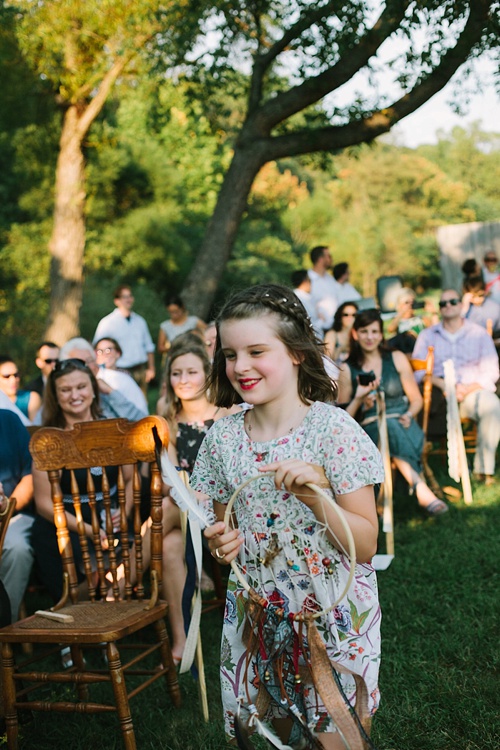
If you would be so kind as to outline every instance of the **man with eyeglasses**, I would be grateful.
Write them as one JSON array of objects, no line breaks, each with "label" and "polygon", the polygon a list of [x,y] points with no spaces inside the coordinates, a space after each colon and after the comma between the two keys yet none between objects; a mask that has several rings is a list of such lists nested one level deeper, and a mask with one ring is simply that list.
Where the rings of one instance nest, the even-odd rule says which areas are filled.
[{"label": "man with eyeglasses", "polygon": [[[442,436],[446,428],[446,402],[444,396],[444,362],[451,359],[454,364],[457,384],[456,391],[461,417],[471,419],[477,423],[478,430],[477,445],[474,461],[474,473],[476,480],[490,485],[494,481],[496,449],[500,440],[500,401],[496,394],[496,386],[499,376],[498,356],[492,339],[485,329],[462,317],[462,304],[459,294],[454,290],[444,290],[441,295],[439,306],[441,314],[441,322],[424,330],[419,334],[412,356],[417,359],[425,359],[429,345],[434,347],[433,395],[430,414],[429,435],[433,437]],[[418,382],[422,382],[424,371],[414,373]]]},{"label": "man with eyeglasses", "polygon": [[131,288],[126,285],[121,285],[115,290],[114,297],[115,310],[100,320],[96,329],[93,340],[94,345],[102,338],[111,337],[117,340],[122,350],[122,354],[117,363],[118,368],[126,369],[146,394],[148,384],[155,378],[155,368],[154,355],[155,347],[148,327],[144,318],[133,311],[134,298]]},{"label": "man with eyeglasses", "polygon": [[42,398],[47,379],[59,358],[59,347],[56,343],[49,341],[43,341],[38,348],[35,363],[41,373],[26,385],[27,390],[37,392]]}]

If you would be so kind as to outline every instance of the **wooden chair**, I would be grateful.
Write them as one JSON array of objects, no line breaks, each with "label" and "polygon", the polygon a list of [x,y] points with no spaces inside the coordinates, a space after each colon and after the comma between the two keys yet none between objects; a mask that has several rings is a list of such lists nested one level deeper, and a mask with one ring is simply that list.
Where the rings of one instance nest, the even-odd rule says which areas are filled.
[{"label": "wooden chair", "polygon": [[[434,453],[432,441],[428,441],[428,432],[429,420],[432,396],[432,380],[434,364],[434,346],[429,346],[426,358],[422,360],[413,358],[410,358],[410,363],[414,372],[425,370],[422,385],[423,405],[422,412],[422,429],[424,433],[424,445],[422,455],[422,464],[425,476],[432,491],[439,497],[443,498],[443,492],[429,464],[428,458],[431,453]],[[446,453],[446,448],[443,454],[439,451],[443,456]]]},{"label": "wooden chair", "polygon": [[[443,498],[443,490],[446,495],[456,498],[460,496],[459,491],[452,487],[441,488],[429,464],[429,455],[438,455],[444,458],[448,457],[447,437],[442,438],[436,448],[428,438],[428,432],[432,393],[432,380],[434,364],[434,347],[429,346],[426,359],[422,360],[411,358],[410,363],[414,371],[425,370],[423,381],[423,394],[422,427],[424,434],[424,447],[422,455],[422,464],[427,481],[433,492],[439,497]],[[464,418],[461,422],[463,437],[464,449],[466,453],[475,453],[477,429],[475,422]],[[470,496],[470,483],[465,476],[464,498]]]},{"label": "wooden chair", "polygon": [[[52,610],[36,614],[0,630],[5,714],[8,748],[14,750],[18,747],[18,709],[87,713],[117,711],[126,750],[135,750],[136,743],[128,699],[159,679],[165,680],[174,706],[180,705],[180,692],[165,623],[167,603],[159,599],[162,574],[162,506],[161,479],[156,463],[152,427],[156,426],[163,441],[168,441],[168,426],[163,418],[151,416],[134,423],[119,419],[82,423],[67,431],[54,428],[42,428],[33,435],[30,448],[36,467],[48,472],[54,506],[54,518],[63,566],[65,589],[62,599]],[[74,666],[67,670],[48,673],[46,660],[40,673],[32,665],[41,655],[29,660],[28,670],[14,664],[13,645],[25,641],[35,644],[52,644],[58,656],[61,645],[70,647]],[[63,467],[70,472],[73,504],[75,509],[89,600],[79,601],[79,582],[67,525],[60,482],[60,471]],[[140,481],[139,466],[141,462],[151,462],[151,533],[150,594],[146,596],[140,514]],[[78,469],[85,469],[96,563],[93,567],[81,511],[82,504],[75,474]],[[102,467],[102,505],[104,509],[107,543],[101,544],[96,496],[91,467]],[[124,466],[133,466],[133,545],[129,540],[129,529],[126,515]],[[119,529],[113,532],[109,472],[111,466],[118,467],[117,492],[120,514]],[[107,669],[89,668],[84,660],[82,646],[104,648],[107,659]],[[98,703],[89,699],[89,686],[94,683],[111,683],[110,703]],[[49,703],[45,693],[40,700],[35,694],[38,688],[48,682],[53,686],[62,683],[63,698]],[[146,644],[122,642],[125,637],[140,632],[149,625],[153,626],[157,640]],[[125,585],[119,587],[117,571],[121,559],[116,552],[121,549]],[[135,654],[123,664],[119,647],[135,649]],[[125,685],[129,675],[142,676],[140,683],[131,690]],[[77,701],[67,701],[68,682],[76,687]],[[156,664],[140,665],[141,660],[157,653]],[[135,587],[131,576],[135,565]],[[106,577],[107,572],[113,578],[111,583]]]},{"label": "wooden chair", "polygon": [[0,561],[2,556],[4,542],[9,523],[15,510],[16,504],[16,499],[12,497],[10,498],[6,498],[4,506],[0,511]]}]

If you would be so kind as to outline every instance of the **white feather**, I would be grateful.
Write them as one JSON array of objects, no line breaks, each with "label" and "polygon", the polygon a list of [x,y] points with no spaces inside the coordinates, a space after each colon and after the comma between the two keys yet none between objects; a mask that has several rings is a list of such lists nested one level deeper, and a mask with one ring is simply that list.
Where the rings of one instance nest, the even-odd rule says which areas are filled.
[{"label": "white feather", "polygon": [[191,488],[183,483],[176,468],[169,459],[167,451],[164,448],[161,453],[161,464],[160,468],[163,481],[171,488],[170,495],[180,509],[188,512],[192,519],[196,518],[202,529],[213,524],[216,520],[214,513],[210,509],[200,505],[194,492]]}]

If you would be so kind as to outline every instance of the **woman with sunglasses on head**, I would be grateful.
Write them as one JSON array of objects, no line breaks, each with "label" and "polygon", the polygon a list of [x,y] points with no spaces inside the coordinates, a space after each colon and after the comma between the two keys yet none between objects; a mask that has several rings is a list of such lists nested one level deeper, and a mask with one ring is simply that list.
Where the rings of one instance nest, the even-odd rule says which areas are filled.
[{"label": "woman with sunglasses on head", "polygon": [[[77,423],[93,421],[102,418],[99,400],[99,388],[95,377],[89,368],[82,360],[74,358],[59,361],[47,381],[44,396],[42,415],[43,425],[69,430]],[[34,490],[37,515],[33,528],[33,543],[36,565],[41,579],[56,602],[61,597],[63,585],[62,567],[53,515],[53,505],[48,474],[33,467]],[[78,538],[75,511],[72,500],[70,471],[63,469],[60,478],[68,527],[74,552],[76,569],[80,573],[82,569],[82,555]],[[88,539],[89,551],[93,553],[91,518],[87,486],[87,469],[79,469],[75,473],[81,494],[82,513]],[[102,502],[102,467],[95,467],[90,470],[94,481],[99,518]],[[125,467],[124,473],[127,510],[132,508],[132,467]],[[107,471],[112,501],[117,494],[118,467],[110,467]],[[106,546],[106,535],[102,525],[101,530],[101,539]]]},{"label": "woman with sunglasses on head", "polygon": [[34,421],[36,415],[40,408],[42,402],[39,394],[33,391],[25,390],[20,389],[20,373],[18,368],[13,359],[8,356],[0,356],[0,388],[10,400],[30,421]]},{"label": "woman with sunglasses on head", "polygon": [[[415,420],[422,407],[422,398],[406,356],[401,351],[389,351],[384,344],[382,319],[378,310],[373,309],[360,312],[356,317],[351,332],[350,354],[340,373],[338,401],[342,404],[347,404],[346,409],[349,414],[358,420],[375,444],[379,442],[376,396],[377,388],[384,389],[390,454],[397,468],[408,483],[411,492],[416,494],[419,505],[430,515],[440,515],[448,510],[447,505],[437,497],[427,485],[422,473],[421,459],[424,437],[422,430]],[[368,379],[362,375],[370,375],[374,378],[366,385],[359,382]]]},{"label": "woman with sunglasses on head", "polygon": [[324,341],[327,355],[337,364],[344,362],[347,358],[349,353],[350,333],[358,308],[356,302],[343,302],[335,312],[332,328],[325,333]]}]

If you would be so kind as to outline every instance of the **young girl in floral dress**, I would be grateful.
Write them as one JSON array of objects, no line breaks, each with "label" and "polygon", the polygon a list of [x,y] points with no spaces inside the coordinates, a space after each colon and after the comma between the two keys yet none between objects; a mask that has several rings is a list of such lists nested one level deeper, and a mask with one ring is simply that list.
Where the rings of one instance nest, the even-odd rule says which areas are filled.
[{"label": "young girl in floral dress", "polygon": [[[318,502],[318,497],[304,484],[313,483],[328,488],[343,511],[355,541],[357,562],[354,580],[345,598],[317,624],[331,663],[336,666],[344,695],[354,704],[361,683],[372,714],[378,706],[378,674],[380,655],[380,612],[375,574],[370,561],[376,549],[378,526],[373,487],[384,478],[378,450],[352,418],[334,405],[336,388],[323,369],[322,351],[302,304],[288,288],[275,285],[260,285],[235,295],[224,307],[217,322],[218,332],[210,389],[214,403],[227,408],[244,401],[253,408],[215,422],[201,446],[192,478],[191,486],[211,499],[218,521],[205,531],[212,554],[223,565],[244,554],[247,572],[259,579],[260,594],[269,601],[280,601],[285,612],[295,612],[314,598],[319,608],[327,610],[349,575],[343,550],[347,538],[334,510]],[[234,737],[234,720],[240,698],[255,702],[259,685],[257,665],[247,663],[259,655],[249,656],[245,642],[245,601],[248,595],[231,570],[222,639],[221,684],[227,736]],[[325,750],[344,750],[345,744],[311,681],[301,684],[307,723]],[[313,544],[315,528],[324,522],[325,516],[333,541],[328,559],[322,559],[311,549],[296,544],[299,532],[310,529]],[[264,473],[259,483],[251,483],[242,492],[236,510],[237,528],[228,528],[223,521],[225,507],[237,487],[248,478]],[[289,715],[277,702],[269,704],[265,719],[272,721],[283,740],[288,741],[289,725],[282,720]],[[279,535],[280,551],[265,568],[263,563],[272,533]]]}]

